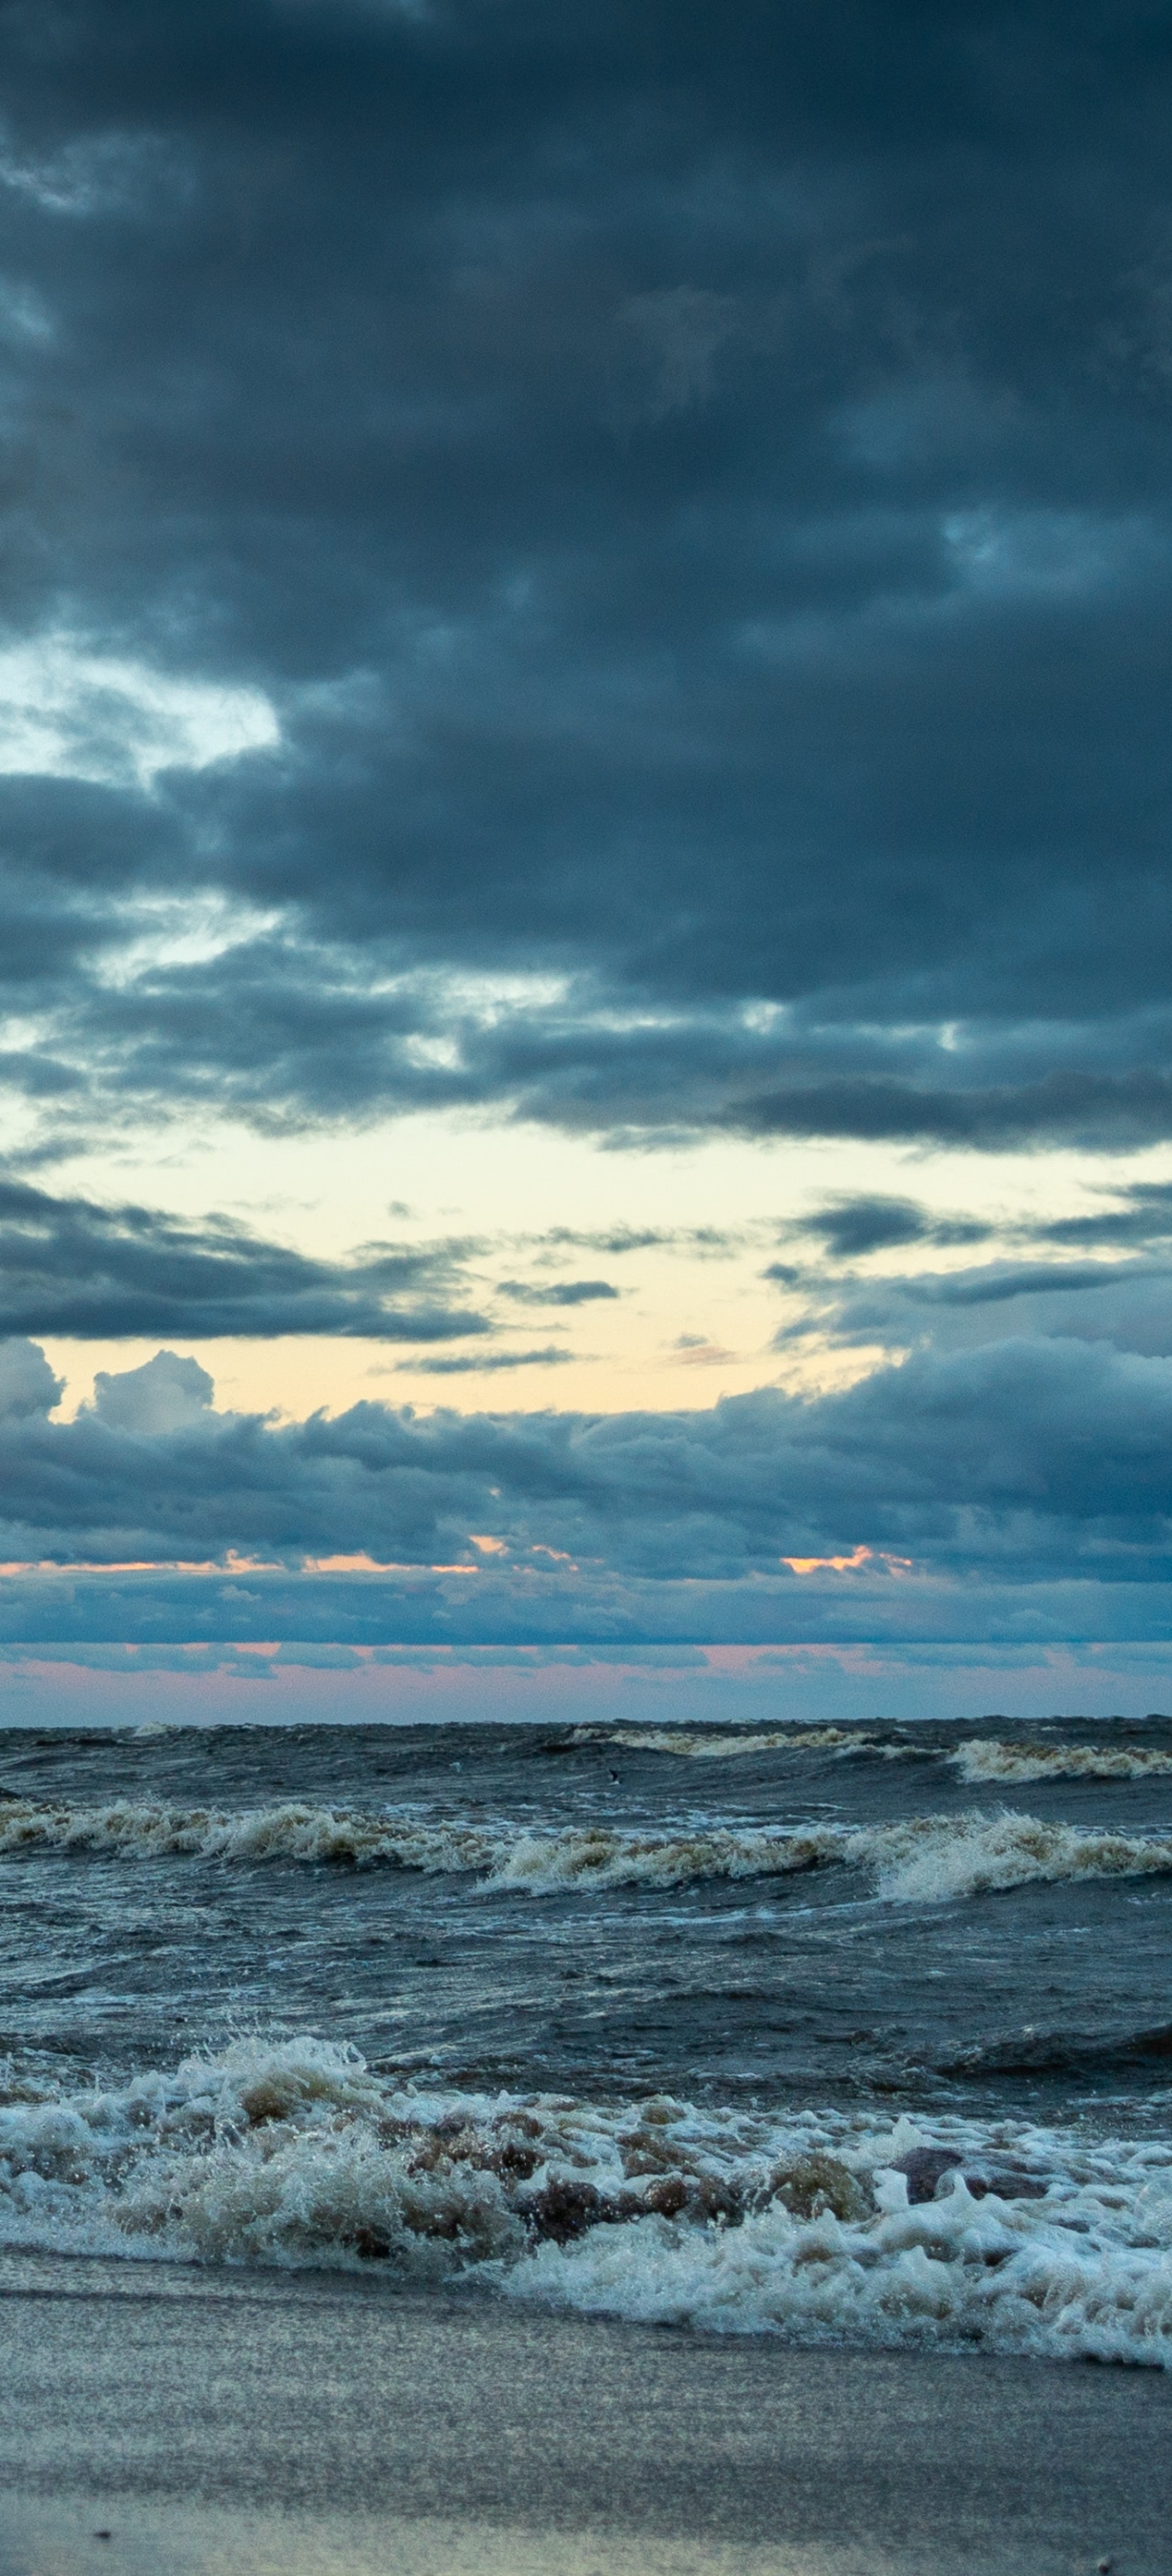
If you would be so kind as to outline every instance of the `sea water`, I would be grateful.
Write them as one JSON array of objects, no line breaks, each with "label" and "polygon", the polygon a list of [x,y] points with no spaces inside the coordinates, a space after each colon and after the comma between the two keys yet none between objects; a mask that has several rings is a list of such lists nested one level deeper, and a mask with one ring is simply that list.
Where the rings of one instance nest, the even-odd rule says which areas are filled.
[{"label": "sea water", "polygon": [[1172,2358],[1172,1722],[695,1730],[666,1727],[158,1729],[0,1736],[0,2251],[333,2268],[575,2309],[818,2342],[905,2344],[1165,2363]]}]

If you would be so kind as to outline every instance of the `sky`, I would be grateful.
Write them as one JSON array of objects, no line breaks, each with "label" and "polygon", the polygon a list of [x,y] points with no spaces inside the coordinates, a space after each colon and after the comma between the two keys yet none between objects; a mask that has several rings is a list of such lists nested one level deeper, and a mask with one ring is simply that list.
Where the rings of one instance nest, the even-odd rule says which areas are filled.
[{"label": "sky", "polygon": [[0,0],[0,1718],[696,1715],[1128,1712],[1172,1706],[1172,186],[1172,27],[1155,0],[739,0],[200,0]]}]

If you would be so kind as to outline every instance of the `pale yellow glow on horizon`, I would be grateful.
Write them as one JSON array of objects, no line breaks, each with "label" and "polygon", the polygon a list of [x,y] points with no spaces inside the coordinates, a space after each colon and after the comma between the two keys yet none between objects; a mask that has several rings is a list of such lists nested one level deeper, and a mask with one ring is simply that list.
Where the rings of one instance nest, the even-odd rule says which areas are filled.
[{"label": "pale yellow glow on horizon", "polygon": [[[403,1251],[452,1242],[463,1266],[451,1302],[492,1314],[495,1337],[425,1345],[323,1336],[202,1338],[182,1333],[100,1342],[45,1336],[46,1357],[67,1381],[64,1418],[92,1399],[94,1374],[138,1367],[164,1345],[196,1357],[215,1380],[218,1407],[300,1420],[318,1409],[334,1415],[362,1401],[464,1412],[696,1410],[770,1384],[800,1395],[845,1388],[903,1350],[879,1342],[844,1346],[815,1329],[775,1349],[778,1327],[816,1314],[822,1288],[815,1244],[787,1235],[787,1226],[826,1201],[859,1193],[921,1198],[939,1215],[975,1215],[1001,1231],[987,1245],[902,1245],[867,1257],[865,1277],[947,1271],[1013,1251],[1013,1228],[1091,1209],[1130,1182],[1172,1179],[1172,1157],[1165,1146],[1115,1160],[1072,1151],[999,1156],[819,1140],[715,1138],[643,1149],[455,1112],[428,1112],[357,1130],[262,1137],[236,1120],[110,1138],[101,1150],[61,1162],[44,1185],[114,1204],[130,1200],[197,1224],[210,1210],[315,1259],[342,1261],[370,1242]],[[571,1307],[511,1302],[499,1292],[506,1278],[533,1285],[582,1278],[607,1278],[620,1294]],[[768,1282],[761,1273],[777,1259],[804,1265],[800,1283]],[[523,1360],[525,1352],[553,1348],[569,1355],[556,1366]],[[621,1239],[647,1232],[673,1239],[624,1249]],[[426,1364],[455,1358],[472,1364],[449,1373]],[[618,1245],[575,1240],[613,1235]]]}]

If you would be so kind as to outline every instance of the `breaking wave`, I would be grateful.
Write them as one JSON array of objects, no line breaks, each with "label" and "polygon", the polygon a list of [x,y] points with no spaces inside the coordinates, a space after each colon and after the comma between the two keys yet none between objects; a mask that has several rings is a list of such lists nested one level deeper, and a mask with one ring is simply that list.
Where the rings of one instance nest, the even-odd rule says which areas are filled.
[{"label": "breaking wave", "polygon": [[1172,1775],[1172,1753],[1160,1749],[1090,1745],[1051,1746],[1018,1744],[990,1739],[972,1739],[950,1757],[962,1777],[971,1784],[1025,1783],[1083,1778],[1107,1781]]},{"label": "breaking wave", "polygon": [[707,1879],[741,1880],[784,1876],[832,1865],[865,1871],[881,1898],[914,1902],[951,1899],[1043,1881],[1145,1876],[1172,1871],[1172,1838],[1129,1836],[1040,1820],[1018,1812],[916,1817],[863,1829],[823,1822],[758,1830],[697,1824],[652,1833],[599,1826],[537,1830],[504,1824],[435,1823],[293,1802],[237,1812],[121,1800],[92,1808],[9,1799],[0,1808],[0,1856],[46,1847],[122,1858],[199,1857],[227,1863],[295,1862],[359,1867],[390,1866],[432,1874],[472,1874],[486,1890],[555,1894],[576,1889],[643,1885],[661,1890]]},{"label": "breaking wave", "polygon": [[1172,1871],[1172,1841],[1155,1836],[1130,1836],[1039,1820],[1018,1812],[1006,1811],[993,1816],[977,1813],[955,1817],[926,1816],[848,1835],[850,1857],[874,1869],[878,1894],[899,1901],[943,1900],[1020,1887],[1033,1882],[1144,1876]]},{"label": "breaking wave", "polygon": [[611,2107],[576,2100],[415,2090],[378,2077],[357,2053],[313,2040],[253,2041],[103,2091],[0,2084],[0,2243],[7,2248],[204,2263],[370,2268],[425,2281],[462,2275],[515,2298],[651,2322],[781,2334],[795,2341],[933,2346],[1150,2363],[1172,2362],[1172,2147],[1120,2141],[1097,2145],[1018,2122],[885,2122],[868,2113],[806,2112],[789,2119],[699,2109],[666,2096]]},{"label": "breaking wave", "polygon": [[724,1759],[773,1751],[816,1751],[841,1759],[869,1753],[884,1761],[935,1760],[955,1770],[969,1784],[1015,1784],[1083,1778],[1107,1781],[1172,1775],[1172,1753],[1155,1747],[1127,1747],[1108,1744],[1048,1746],[977,1737],[954,1749],[905,1741],[885,1741],[856,1726],[800,1730],[792,1728],[751,1733],[690,1731],[660,1726],[605,1730],[578,1728],[576,1741],[603,1741],[632,1750],[662,1752],[689,1759]]},{"label": "breaking wave", "polygon": [[193,1856],[230,1862],[296,1861],[357,1866],[381,1863],[435,1873],[491,1870],[500,1853],[501,1836],[475,1826],[420,1823],[365,1810],[289,1801],[236,1811],[126,1799],[86,1806],[15,1799],[0,1804],[0,1855],[44,1847],[147,1859],[174,1856]]}]

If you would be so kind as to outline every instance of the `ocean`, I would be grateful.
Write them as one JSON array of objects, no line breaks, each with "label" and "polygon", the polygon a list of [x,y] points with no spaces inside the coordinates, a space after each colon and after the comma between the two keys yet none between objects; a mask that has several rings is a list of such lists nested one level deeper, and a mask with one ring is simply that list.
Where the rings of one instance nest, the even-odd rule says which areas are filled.
[{"label": "ocean", "polygon": [[381,2285],[792,2341],[1161,2363],[1172,2361],[1172,1720],[1019,1724],[992,1716],[976,1724],[696,1730],[657,1726],[8,1731],[0,1739],[0,2253],[356,2272]]}]

